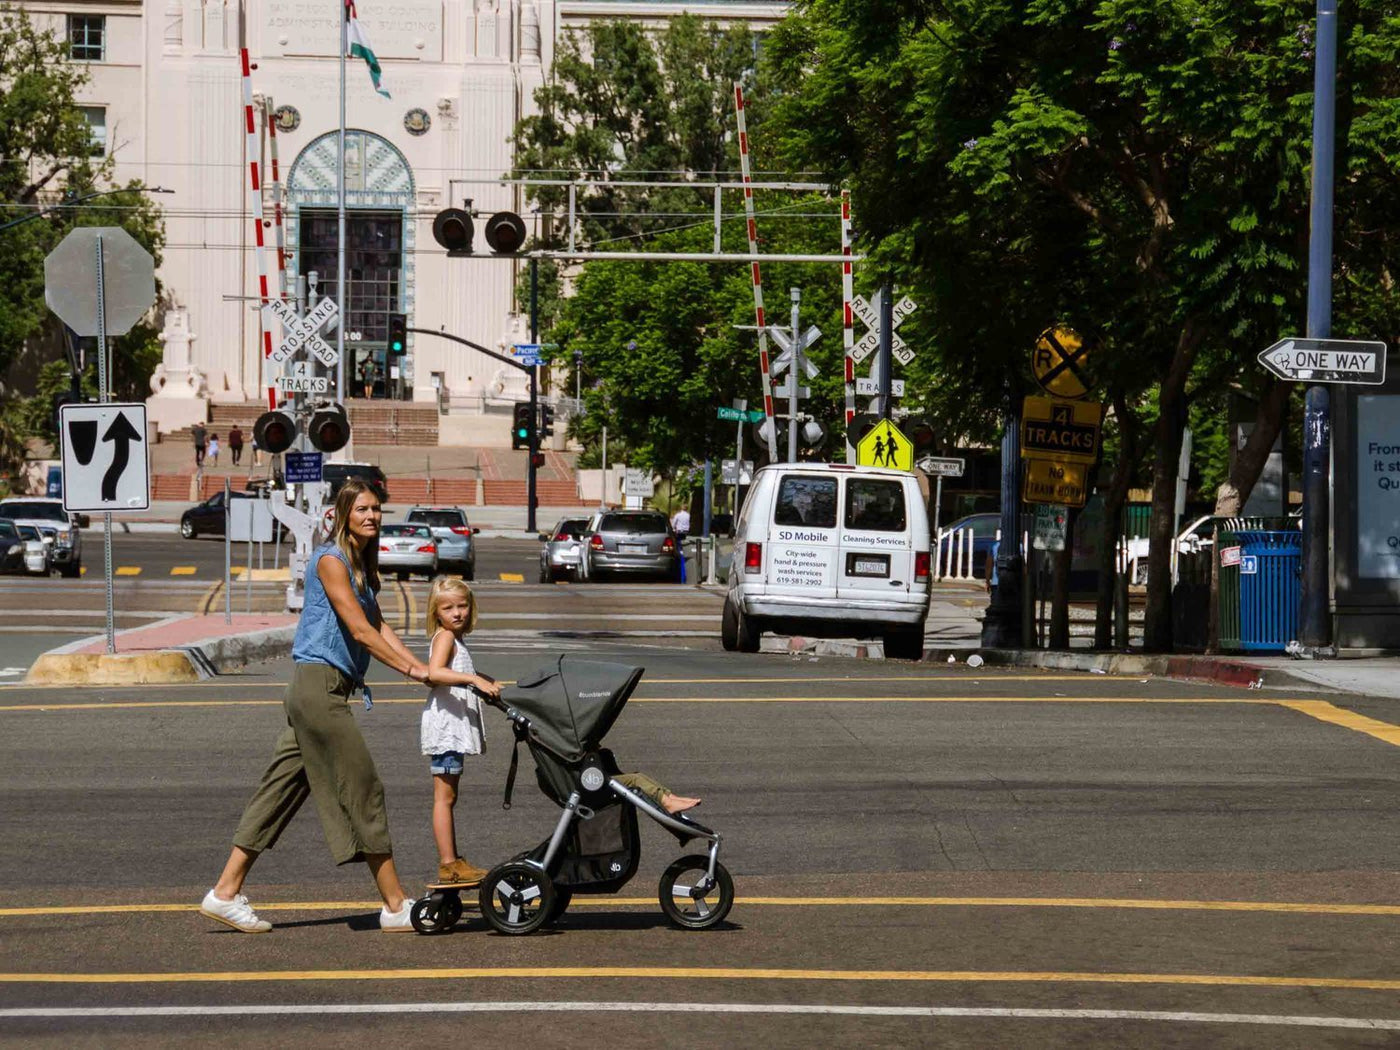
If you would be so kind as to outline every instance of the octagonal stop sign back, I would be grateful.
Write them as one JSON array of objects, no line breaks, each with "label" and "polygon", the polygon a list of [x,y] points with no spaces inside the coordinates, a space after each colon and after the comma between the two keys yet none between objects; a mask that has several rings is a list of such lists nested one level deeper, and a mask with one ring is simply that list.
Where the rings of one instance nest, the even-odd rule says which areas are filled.
[{"label": "octagonal stop sign back", "polygon": [[105,331],[109,337],[124,334],[148,311],[155,299],[154,262],[149,252],[122,227],[80,227],[71,231],[45,259],[45,299],[51,310],[80,337],[99,335],[97,272],[97,249],[100,241],[103,256]]}]

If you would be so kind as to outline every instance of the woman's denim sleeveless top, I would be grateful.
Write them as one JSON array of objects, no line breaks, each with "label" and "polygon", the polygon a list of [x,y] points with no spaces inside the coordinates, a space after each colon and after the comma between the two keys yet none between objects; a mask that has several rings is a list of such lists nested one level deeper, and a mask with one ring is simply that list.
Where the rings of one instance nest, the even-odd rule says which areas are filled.
[{"label": "woman's denim sleeveless top", "polygon": [[379,625],[379,611],[376,597],[367,580],[362,590],[355,586],[353,572],[344,553],[332,544],[326,544],[313,551],[305,576],[304,605],[294,638],[292,657],[295,662],[326,664],[341,671],[356,684],[361,684],[370,661],[369,651],[354,640],[348,627],[341,622],[325,591],[317,569],[321,556],[337,557],[350,572],[352,588],[360,605],[371,625]]}]

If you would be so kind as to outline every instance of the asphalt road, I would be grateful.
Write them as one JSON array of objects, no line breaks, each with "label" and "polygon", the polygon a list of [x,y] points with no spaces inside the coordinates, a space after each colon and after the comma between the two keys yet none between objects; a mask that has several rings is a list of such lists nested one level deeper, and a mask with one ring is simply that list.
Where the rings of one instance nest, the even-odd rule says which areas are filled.
[{"label": "asphalt road", "polygon": [[[362,1038],[431,1043],[642,1046],[955,1046],[1392,1047],[1400,1043],[1396,950],[1400,713],[1393,702],[1311,693],[1240,691],[1124,677],[1004,673],[905,664],[719,653],[710,638],[579,639],[525,631],[481,637],[472,648],[483,670],[509,680],[562,649],[644,664],[648,675],[607,739],[622,763],[705,799],[698,815],[725,835],[722,858],[735,876],[739,901],[723,928],[694,934],[669,929],[655,902],[657,876],[681,850],[667,834],[645,827],[640,872],[618,897],[579,902],[555,931],[519,940],[488,934],[472,915],[448,937],[381,935],[363,867],[333,868],[309,807],[257,866],[247,892],[277,926],[269,936],[245,937],[203,921],[194,909],[227,853],[229,835],[277,735],[286,661],[196,687],[82,691],[0,687],[0,810],[7,814],[0,878],[0,1031],[23,1042],[112,1046],[181,1042],[331,1045]],[[356,714],[386,784],[399,864],[411,885],[431,872],[430,779],[416,745],[420,689],[380,673],[374,710]],[[534,789],[526,755],[512,810],[498,806],[510,752],[504,720],[491,717],[488,753],[464,774],[457,828],[467,857],[494,864],[544,838],[558,811]]]}]

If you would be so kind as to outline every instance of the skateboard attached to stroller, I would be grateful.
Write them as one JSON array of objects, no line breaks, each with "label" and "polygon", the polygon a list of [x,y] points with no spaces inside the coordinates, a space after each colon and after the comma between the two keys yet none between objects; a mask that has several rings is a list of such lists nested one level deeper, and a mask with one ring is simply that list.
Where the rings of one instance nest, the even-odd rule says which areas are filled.
[{"label": "skateboard attached to stroller", "polygon": [[[533,848],[492,869],[478,887],[478,904],[489,926],[504,934],[526,935],[561,917],[576,894],[613,894],[635,875],[640,857],[637,812],[644,813],[676,837],[683,848],[694,839],[705,842],[707,851],[680,856],[662,875],[657,893],[662,911],[675,926],[692,930],[709,928],[725,919],[733,903],[733,879],[719,860],[721,836],[685,814],[668,814],[656,801],[620,782],[615,756],[600,745],[645,672],[643,668],[560,656],[556,662],[524,677],[490,703],[502,710],[512,723],[516,741],[505,793],[505,807],[509,809],[522,741],[534,758],[539,788],[563,810],[550,836]],[[437,885],[413,906],[410,919],[420,934],[445,932],[457,924],[463,912],[462,888]]]}]

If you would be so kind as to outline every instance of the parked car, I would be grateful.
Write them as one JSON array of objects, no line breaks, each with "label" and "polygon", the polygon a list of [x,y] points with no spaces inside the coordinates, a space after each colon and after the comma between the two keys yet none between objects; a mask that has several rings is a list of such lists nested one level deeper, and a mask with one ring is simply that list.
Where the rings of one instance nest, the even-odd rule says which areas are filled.
[{"label": "parked car", "polygon": [[17,525],[34,525],[45,539],[52,541],[52,563],[64,577],[77,577],[81,575],[82,554],[81,529],[88,526],[90,519],[86,514],[70,514],[64,510],[61,500],[35,497],[21,497],[0,501],[0,518],[9,519]]},{"label": "parked car", "polygon": [[538,534],[542,544],[540,555],[539,580],[543,583],[553,582],[558,577],[571,574],[577,576],[582,558],[581,549],[587,538],[588,519],[576,518],[566,518],[559,521],[550,532]]},{"label": "parked car", "polygon": [[25,572],[25,544],[15,523],[8,520],[0,520],[0,573],[16,574]]},{"label": "parked car", "polygon": [[414,506],[404,516],[404,523],[428,526],[438,547],[438,557],[442,571],[458,572],[468,581],[475,579],[476,545],[473,538],[481,529],[470,526],[466,513],[462,508],[453,506]]},{"label": "parked car", "polygon": [[[1183,528],[1176,538],[1172,565],[1173,583],[1176,576],[1176,556],[1180,554],[1193,554],[1213,546],[1217,520],[1212,514],[1199,517]],[[1128,564],[1129,580],[1136,585],[1146,585],[1148,574],[1149,537],[1127,537],[1121,542]]]},{"label": "parked car", "polygon": [[958,537],[956,533],[970,531],[972,544],[971,567],[973,578],[985,580],[987,560],[998,537],[1001,525],[1001,514],[993,512],[985,512],[964,516],[939,531],[938,565],[941,575],[962,575],[953,564],[960,556],[965,559],[967,539]]},{"label": "parked car", "polygon": [[[224,491],[218,491],[204,501],[186,510],[182,515],[180,521],[180,534],[186,539],[194,539],[200,536],[224,537],[225,533],[225,512]],[[259,498],[257,493],[232,491],[231,496],[234,500]],[[279,542],[286,536],[287,528],[279,522],[273,525]]]},{"label": "parked car", "polygon": [[887,658],[918,659],[922,656],[930,590],[930,531],[925,501],[913,474],[892,469],[829,464],[773,464],[758,470],[739,517],[721,624],[721,639],[724,649],[757,652],[763,630],[821,636],[881,638]]},{"label": "parked car", "polygon": [[50,576],[53,565],[52,543],[45,538],[36,526],[24,524],[17,525],[19,534],[25,545],[24,557],[26,571],[32,574]]},{"label": "parked car", "polygon": [[587,525],[588,540],[584,549],[579,579],[599,580],[612,573],[659,575],[667,579],[679,579],[678,551],[675,534],[666,516],[658,511],[609,511],[594,515]]},{"label": "parked car", "polygon": [[437,574],[439,563],[439,548],[428,525],[392,523],[383,525],[380,530],[379,549],[379,566],[382,573],[394,572],[400,580],[407,580],[414,572],[431,577]]},{"label": "parked car", "polygon": [[323,464],[322,471],[323,481],[329,484],[329,497],[332,502],[340,489],[347,480],[355,479],[366,482],[383,504],[387,504],[389,499],[387,480],[381,468],[373,464],[344,462],[328,462]]}]

